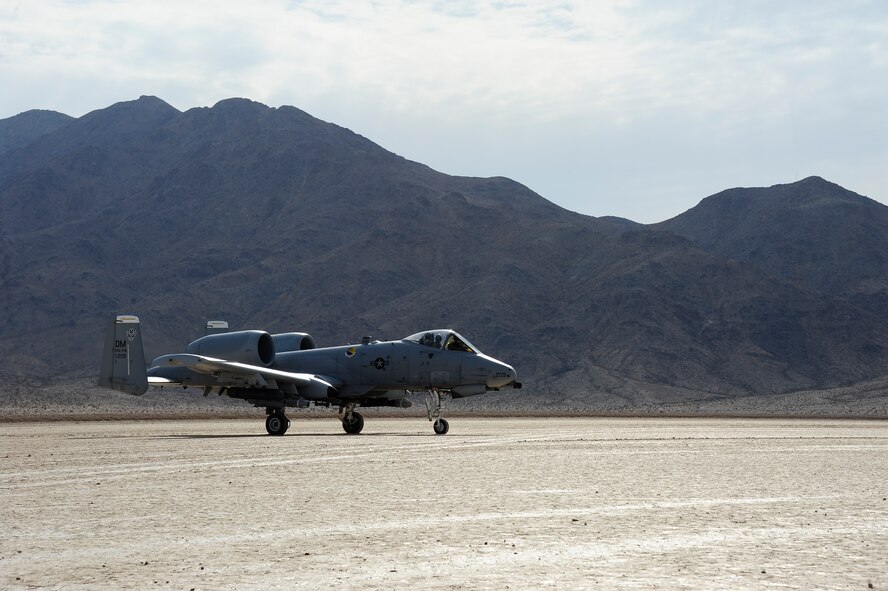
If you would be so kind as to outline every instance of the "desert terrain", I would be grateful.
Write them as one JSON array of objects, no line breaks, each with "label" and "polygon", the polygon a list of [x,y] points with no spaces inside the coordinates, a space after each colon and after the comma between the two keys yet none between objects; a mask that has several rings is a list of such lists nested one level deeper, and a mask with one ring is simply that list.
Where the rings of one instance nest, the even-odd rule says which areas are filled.
[{"label": "desert terrain", "polygon": [[363,435],[346,436],[333,415],[305,420],[294,413],[292,428],[285,437],[267,437],[262,420],[133,420],[0,423],[0,587],[7,589],[316,589],[321,588],[388,589],[656,589],[888,589],[888,422],[849,420],[556,418],[453,418],[448,436],[434,436],[428,422],[415,418],[368,418]]}]

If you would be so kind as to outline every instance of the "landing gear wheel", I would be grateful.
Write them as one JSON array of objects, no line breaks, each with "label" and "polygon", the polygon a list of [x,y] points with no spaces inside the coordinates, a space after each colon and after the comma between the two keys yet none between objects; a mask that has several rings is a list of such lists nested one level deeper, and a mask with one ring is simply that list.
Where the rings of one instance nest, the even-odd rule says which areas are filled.
[{"label": "landing gear wheel", "polygon": [[443,417],[444,412],[447,401],[452,397],[450,391],[441,391],[436,388],[430,388],[428,391],[428,396],[426,403],[429,421],[434,421],[433,427],[436,434],[443,435],[449,431],[449,423]]},{"label": "landing gear wheel", "polygon": [[280,436],[284,435],[290,426],[290,421],[282,412],[274,412],[269,415],[266,420],[266,429],[269,435]]},{"label": "landing gear wheel", "polygon": [[440,418],[435,421],[433,425],[434,431],[437,435],[444,435],[448,433],[449,429],[449,424],[447,420],[442,418]]},{"label": "landing gear wheel", "polygon": [[342,425],[345,432],[349,434],[358,434],[362,431],[364,424],[364,419],[360,413],[354,411],[344,414],[342,421]]}]

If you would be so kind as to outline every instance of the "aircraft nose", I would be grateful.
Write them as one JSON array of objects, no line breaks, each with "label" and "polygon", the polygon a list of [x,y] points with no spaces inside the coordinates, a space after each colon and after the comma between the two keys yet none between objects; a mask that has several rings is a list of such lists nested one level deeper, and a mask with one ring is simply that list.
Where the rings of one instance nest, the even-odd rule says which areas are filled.
[{"label": "aircraft nose", "polygon": [[491,388],[499,388],[510,384],[517,383],[517,373],[513,367],[505,363],[498,361],[494,361],[494,365],[493,370],[490,375],[487,382],[487,386]]},{"label": "aircraft nose", "polygon": [[521,388],[521,384],[518,380],[517,371],[509,365],[510,375],[510,381],[506,384],[511,386],[516,389]]}]

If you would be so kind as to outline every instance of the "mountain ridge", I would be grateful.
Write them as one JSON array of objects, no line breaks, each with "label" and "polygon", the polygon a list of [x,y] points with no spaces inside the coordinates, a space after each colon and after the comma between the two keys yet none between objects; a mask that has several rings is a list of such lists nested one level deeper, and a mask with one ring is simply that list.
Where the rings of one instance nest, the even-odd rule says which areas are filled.
[{"label": "mountain ridge", "polygon": [[708,251],[737,260],[751,262],[782,278],[803,284],[811,288],[835,294],[863,293],[868,294],[884,292],[888,289],[888,240],[883,231],[888,223],[888,207],[818,177],[809,177],[796,183],[779,185],[766,189],[730,189],[704,199],[699,205],[676,217],[652,226],[684,236]]},{"label": "mountain ridge", "polygon": [[74,118],[54,111],[34,109],[0,121],[0,157],[10,151],[24,147],[30,144],[38,138],[52,132],[74,120]]},{"label": "mountain ridge", "polygon": [[[37,374],[61,379],[94,374],[105,318],[119,312],[137,313],[143,319],[148,357],[184,346],[208,317],[224,317],[235,327],[309,331],[325,345],[358,340],[364,333],[393,339],[433,325],[456,327],[486,352],[515,364],[531,395],[553,403],[585,400],[631,405],[777,393],[838,386],[888,375],[888,300],[880,229],[888,236],[888,222],[868,200],[816,177],[765,189],[730,189],[665,222],[647,226],[616,218],[594,218],[567,211],[508,178],[452,177],[388,151],[366,138],[293,107],[272,108],[246,99],[228,99],[213,106],[179,111],[155,97],[144,97],[85,115],[39,137],[0,161],[0,275],[7,318],[0,320],[0,375],[20,381]],[[793,270],[805,261],[792,259],[779,265],[781,252],[812,236],[832,258],[805,278]],[[852,218],[828,231],[806,234],[835,218],[831,203],[852,207]],[[872,235],[858,247],[848,243],[863,223]],[[755,249],[743,250],[747,234],[762,229]],[[806,223],[793,235],[793,217],[785,212],[797,212]],[[773,216],[757,202],[784,203]],[[854,264],[872,254],[872,265]]]}]

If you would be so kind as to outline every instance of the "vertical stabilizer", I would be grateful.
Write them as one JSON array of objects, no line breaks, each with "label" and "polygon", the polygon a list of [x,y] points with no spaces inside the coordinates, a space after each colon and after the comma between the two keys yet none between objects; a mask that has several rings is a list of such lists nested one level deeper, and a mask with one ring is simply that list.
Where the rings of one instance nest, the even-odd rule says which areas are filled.
[{"label": "vertical stabilizer", "polygon": [[207,321],[205,331],[205,336],[208,335],[218,334],[228,332],[229,326],[226,321],[215,320]]},{"label": "vertical stabilizer", "polygon": [[127,315],[121,315],[111,320],[106,335],[105,346],[103,352],[101,370],[98,385],[137,395],[141,395],[146,391],[148,385],[139,319],[135,316]]}]

